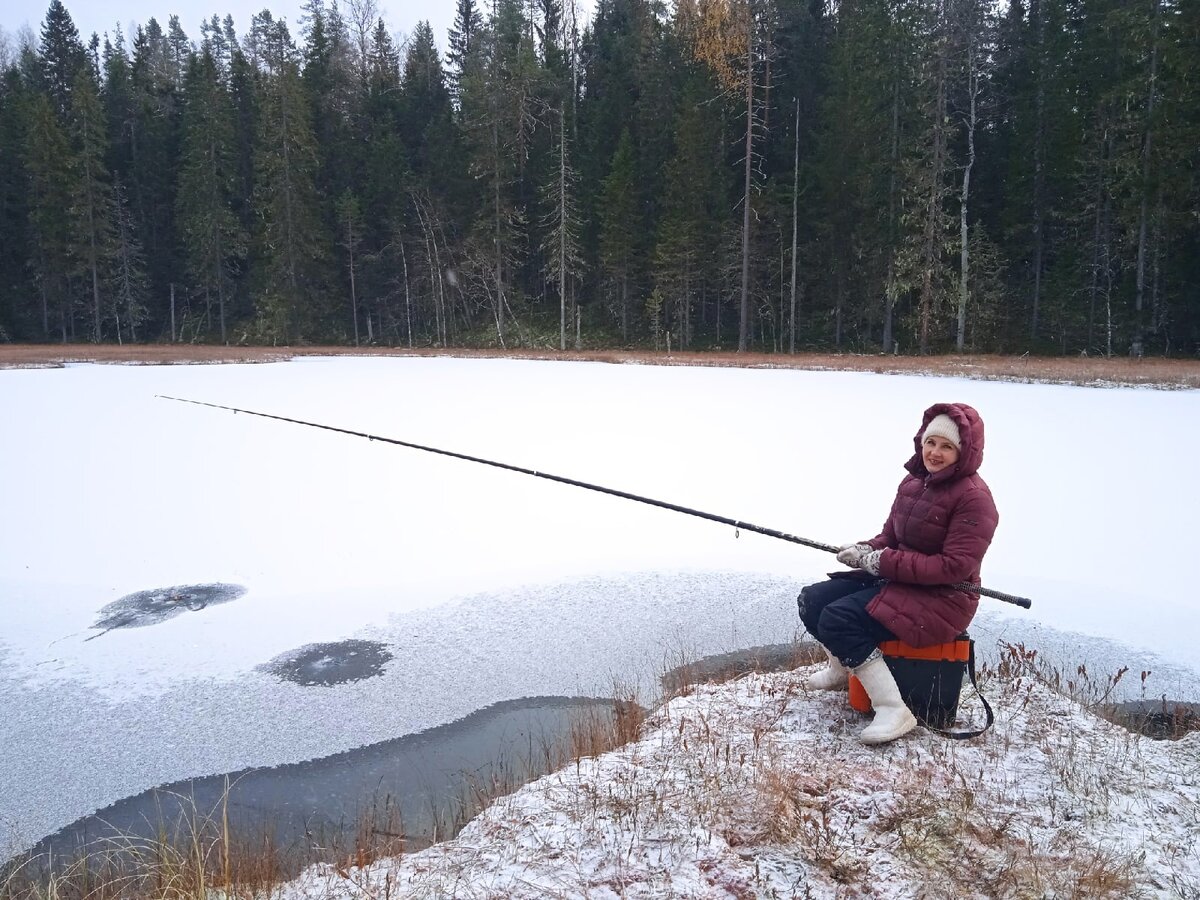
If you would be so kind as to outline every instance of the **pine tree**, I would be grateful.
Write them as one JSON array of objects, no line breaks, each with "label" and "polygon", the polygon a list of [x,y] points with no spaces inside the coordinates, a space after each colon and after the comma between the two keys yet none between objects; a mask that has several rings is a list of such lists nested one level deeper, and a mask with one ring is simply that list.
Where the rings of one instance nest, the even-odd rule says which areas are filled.
[{"label": "pine tree", "polygon": [[302,79],[311,109],[311,118],[319,161],[316,189],[325,202],[324,215],[331,224],[335,217],[335,198],[350,187],[355,168],[351,134],[351,110],[354,76],[349,34],[335,4],[327,11],[322,0],[310,0],[306,5],[308,17]]},{"label": "pine tree", "polygon": [[113,223],[113,250],[110,270],[108,277],[112,302],[115,335],[118,343],[122,343],[122,328],[128,329],[130,341],[138,340],[138,327],[147,319],[147,281],[143,254],[137,238],[124,190],[119,180],[114,180],[112,205]]},{"label": "pine tree", "polygon": [[451,102],[431,27],[426,21],[420,21],[412,33],[403,71],[399,125],[401,135],[407,147],[408,166],[415,176],[442,197],[452,192],[454,181],[452,168],[462,162],[454,124]]},{"label": "pine tree", "polygon": [[234,212],[235,188],[237,183],[236,146],[233,105],[210,47],[206,46],[192,61],[185,82],[182,123],[183,139],[178,189],[176,196],[178,224],[191,286],[204,301],[206,322],[210,328],[213,322],[212,307],[216,300],[216,321],[220,342],[228,343],[227,320],[233,282],[240,262],[246,252],[246,233]]},{"label": "pine tree", "polygon": [[775,13],[769,0],[704,0],[699,4],[695,33],[692,37],[694,53],[712,68],[724,89],[739,98],[743,121],[741,128],[742,210],[742,241],[738,352],[747,351],[750,342],[751,266],[754,178],[758,145],[765,127],[761,114],[766,87],[764,65],[773,53],[769,37]]},{"label": "pine tree", "polygon": [[727,178],[725,173],[718,107],[705,101],[713,96],[714,90],[708,79],[693,66],[682,94],[675,123],[675,152],[664,170],[661,220],[658,228],[654,264],[654,281],[663,299],[665,326],[676,338],[678,347],[685,349],[691,344],[694,332],[693,308],[701,303],[706,282],[713,277],[713,264],[723,227],[728,223]]},{"label": "pine tree", "polygon": [[461,113],[471,167],[485,191],[472,225],[468,257],[472,260],[473,276],[486,286],[486,301],[492,310],[498,344],[506,346],[508,320],[521,299],[516,274],[523,263],[528,241],[530,187],[525,171],[532,135],[538,121],[535,104],[539,74],[531,32],[518,0],[498,0],[493,17],[482,34],[480,64],[466,68],[460,86]]},{"label": "pine tree", "polygon": [[394,296],[405,292],[404,209],[412,186],[399,129],[401,110],[400,62],[397,51],[383,22],[379,20],[372,34],[368,57],[368,75],[359,104],[357,119],[362,149],[361,176],[356,195],[362,211],[363,253],[362,298],[366,313],[368,336],[374,335],[372,320],[379,322],[379,335],[397,343],[410,337],[410,319],[397,314],[391,300]]},{"label": "pine tree", "polygon": [[35,286],[31,282],[31,267],[27,264],[31,238],[29,227],[30,187],[24,161],[28,127],[27,114],[31,98],[13,61],[0,72],[0,211],[0,300],[0,340],[28,339],[36,334]]},{"label": "pine tree", "polygon": [[353,327],[354,345],[360,345],[358,297],[356,279],[357,254],[362,241],[362,215],[360,206],[355,196],[346,191],[337,201],[337,218],[339,234],[339,243],[346,254],[346,266],[349,282]]},{"label": "pine tree", "polygon": [[68,139],[48,96],[38,93],[29,99],[29,122],[24,158],[29,184],[30,264],[41,303],[41,334],[49,339],[53,327],[64,343],[74,335],[74,313],[68,275],[71,266],[71,205],[70,186],[73,180],[73,156]]},{"label": "pine tree", "polygon": [[917,285],[917,308],[915,328],[919,353],[925,354],[930,350],[931,332],[949,300],[950,271],[946,262],[951,223],[947,207],[950,188],[948,179],[950,143],[948,109],[950,39],[945,0],[936,0],[928,12],[925,28],[928,51],[921,81],[925,110],[925,120],[915,152],[910,157],[910,175],[907,180],[910,205],[916,209],[916,225],[909,234],[910,245],[908,254],[912,279]]},{"label": "pine tree", "polygon": [[73,133],[77,149],[71,199],[72,239],[71,253],[76,262],[75,270],[84,281],[92,312],[92,340],[99,343],[104,337],[104,281],[111,262],[113,247],[112,224],[114,220],[111,177],[106,165],[108,149],[106,123],[96,83],[89,67],[77,72],[71,95]]},{"label": "pine tree", "polygon": [[483,18],[473,0],[456,0],[456,13],[454,22],[448,34],[448,49],[446,55],[449,83],[449,90],[456,103],[460,98],[464,77],[469,77],[470,69],[478,64],[480,57],[480,46]]},{"label": "pine tree", "polygon": [[833,345],[840,347],[848,336],[868,339],[874,327],[880,326],[883,348],[888,352],[895,350],[894,323],[912,286],[901,281],[901,191],[906,182],[901,155],[913,123],[916,42],[911,3],[893,3],[882,0],[853,0],[839,6],[827,74],[828,87],[820,103],[813,171],[818,195],[815,199],[817,239],[812,251],[821,262],[815,287],[830,326]]},{"label": "pine tree", "polygon": [[622,339],[626,343],[630,340],[631,318],[631,282],[636,262],[636,234],[640,229],[635,183],[635,164],[632,140],[628,129],[624,129],[621,134],[608,176],[604,179],[602,192],[601,257],[605,275],[615,292],[612,302],[620,324]]},{"label": "pine tree", "polygon": [[76,27],[70,15],[60,0],[51,0],[41,31],[40,60],[44,85],[50,96],[53,108],[62,124],[68,121],[72,107],[72,96],[78,73],[88,66],[86,52]]},{"label": "pine tree", "polygon": [[557,134],[558,169],[543,185],[542,198],[544,237],[541,249],[548,262],[547,268],[548,280],[556,285],[559,295],[560,317],[560,350],[566,350],[566,340],[569,297],[573,297],[576,286],[582,278],[584,264],[580,242],[581,224],[578,209],[578,179],[571,160],[570,141],[566,125],[565,111],[560,106]]},{"label": "pine tree", "polygon": [[128,170],[120,173],[129,198],[138,237],[145,251],[151,297],[167,298],[173,285],[184,281],[184,274],[178,256],[180,246],[176,231],[175,214],[176,206],[175,191],[178,182],[181,104],[180,99],[181,84],[176,80],[171,43],[154,18],[135,34],[130,76],[134,107],[128,146],[131,155]]},{"label": "pine tree", "polygon": [[977,159],[977,135],[983,131],[981,99],[986,60],[991,52],[994,32],[994,21],[986,3],[975,0],[954,0],[948,6],[948,20],[953,58],[952,75],[948,106],[952,110],[965,147],[959,196],[959,241],[960,245],[959,294],[956,316],[955,350],[960,353],[965,350],[971,281],[971,237],[979,231],[971,227],[971,183]]},{"label": "pine tree", "polygon": [[255,206],[262,225],[258,236],[257,307],[259,335],[273,343],[289,343],[330,334],[330,307],[325,266],[331,243],[321,219],[316,183],[318,160],[309,107],[302,83],[296,51],[284,22],[275,22],[266,12],[255,17],[258,33],[257,50],[266,69],[261,97],[255,155]]}]

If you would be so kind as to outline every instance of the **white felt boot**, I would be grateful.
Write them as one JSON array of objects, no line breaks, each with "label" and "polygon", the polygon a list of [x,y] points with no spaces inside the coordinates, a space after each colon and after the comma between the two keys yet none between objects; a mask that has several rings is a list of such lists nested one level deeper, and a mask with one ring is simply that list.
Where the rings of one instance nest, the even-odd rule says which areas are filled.
[{"label": "white felt boot", "polygon": [[917,724],[917,720],[902,699],[897,685],[891,672],[882,656],[877,655],[854,669],[854,673],[861,682],[871,701],[875,714],[871,723],[860,734],[860,740],[867,744],[880,744],[894,740],[912,730]]},{"label": "white felt boot", "polygon": [[815,690],[838,690],[848,686],[848,669],[832,654],[827,649],[823,648],[828,658],[828,667],[812,675],[807,682],[808,688]]}]

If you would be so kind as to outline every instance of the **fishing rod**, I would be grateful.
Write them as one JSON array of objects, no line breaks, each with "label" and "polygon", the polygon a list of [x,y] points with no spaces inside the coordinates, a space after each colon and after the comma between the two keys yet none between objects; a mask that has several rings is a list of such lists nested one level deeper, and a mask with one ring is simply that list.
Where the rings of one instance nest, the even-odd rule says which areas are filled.
[{"label": "fishing rod", "polygon": [[[737,531],[748,531],[835,554],[839,552],[839,547],[746,522],[619,490],[589,483],[545,472],[379,435],[272,414],[237,408],[209,402],[163,395],[155,395],[159,398],[275,420],[390,444],[524,474],[637,502],[731,526]],[[1004,601],[1028,609],[1031,605],[1031,600],[969,583],[951,585],[958,589]]]}]

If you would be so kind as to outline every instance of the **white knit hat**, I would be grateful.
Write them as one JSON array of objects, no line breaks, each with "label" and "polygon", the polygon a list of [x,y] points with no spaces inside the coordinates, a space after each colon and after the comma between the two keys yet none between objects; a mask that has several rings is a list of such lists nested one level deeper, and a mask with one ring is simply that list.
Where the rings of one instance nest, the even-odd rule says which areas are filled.
[{"label": "white knit hat", "polygon": [[961,441],[959,429],[952,419],[944,413],[938,415],[933,418],[923,432],[921,440],[922,444],[931,436],[943,437],[954,445],[957,449],[961,450]]}]

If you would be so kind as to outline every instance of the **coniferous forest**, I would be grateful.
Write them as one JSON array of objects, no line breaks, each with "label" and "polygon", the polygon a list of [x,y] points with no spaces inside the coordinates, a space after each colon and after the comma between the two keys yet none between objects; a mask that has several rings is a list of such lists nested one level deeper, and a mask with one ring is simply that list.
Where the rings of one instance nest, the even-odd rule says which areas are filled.
[{"label": "coniferous forest", "polygon": [[144,23],[134,35],[81,36],[60,0],[53,0],[37,34],[0,39],[0,340],[429,346],[653,347],[695,349],[1195,355],[1200,352],[1200,3],[1184,0],[836,0],[602,0],[586,22],[572,0],[460,0],[443,50],[425,23],[399,42],[371,0],[354,0],[345,8],[314,0],[298,26],[260,12],[243,34],[220,15],[188,34],[174,15]]}]

